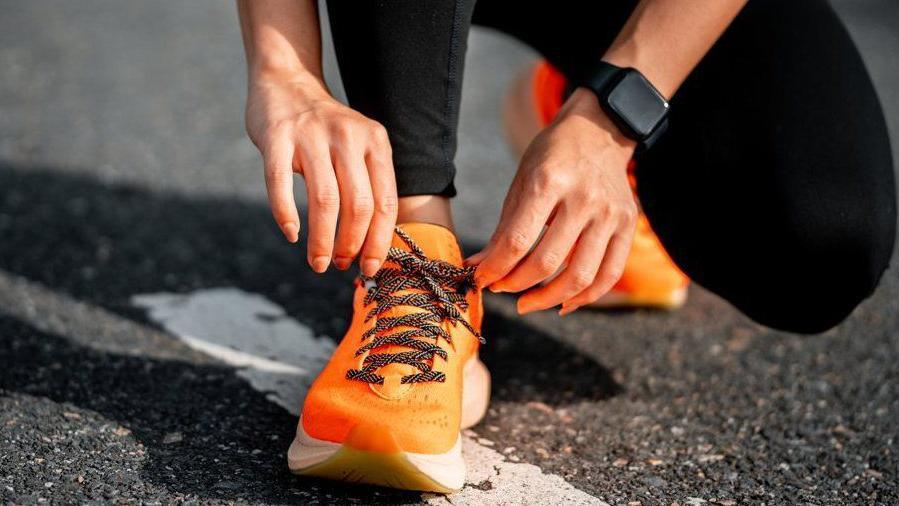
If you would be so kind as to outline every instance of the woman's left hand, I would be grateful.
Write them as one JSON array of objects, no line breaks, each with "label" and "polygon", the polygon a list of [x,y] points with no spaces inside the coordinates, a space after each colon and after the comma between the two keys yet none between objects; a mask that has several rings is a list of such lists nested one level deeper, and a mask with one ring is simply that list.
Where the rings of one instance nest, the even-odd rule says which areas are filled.
[{"label": "woman's left hand", "polygon": [[478,285],[499,292],[521,292],[553,277],[549,282],[522,295],[518,301],[518,310],[521,314],[562,304],[561,314],[566,314],[597,299],[613,287],[622,274],[633,237],[637,215],[637,205],[628,181],[627,166],[633,154],[635,143],[623,136],[602,110],[592,92],[579,87],[569,98],[554,122],[537,136],[526,151],[505,200],[499,224],[487,246],[467,260],[470,265],[477,265],[476,278]]}]

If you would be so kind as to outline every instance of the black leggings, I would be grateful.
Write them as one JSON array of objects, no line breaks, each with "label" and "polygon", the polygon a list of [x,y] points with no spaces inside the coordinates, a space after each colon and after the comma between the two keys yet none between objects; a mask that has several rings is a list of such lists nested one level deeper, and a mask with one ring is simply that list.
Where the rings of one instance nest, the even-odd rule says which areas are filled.
[{"label": "black leggings", "polygon": [[[694,280],[765,325],[800,332],[819,332],[839,323],[874,290],[891,257],[896,226],[894,177],[887,129],[874,87],[846,30],[825,0],[752,0],[672,99],[670,128],[653,150],[637,160],[639,199],[653,227],[677,264]],[[602,56],[634,7],[634,0],[608,0],[604,2],[464,0],[367,0],[363,2],[330,1],[328,7],[340,69],[351,106],[384,124],[391,136],[400,195],[429,194],[452,195],[457,124],[466,40],[472,23],[495,28],[529,44],[569,77]]]}]

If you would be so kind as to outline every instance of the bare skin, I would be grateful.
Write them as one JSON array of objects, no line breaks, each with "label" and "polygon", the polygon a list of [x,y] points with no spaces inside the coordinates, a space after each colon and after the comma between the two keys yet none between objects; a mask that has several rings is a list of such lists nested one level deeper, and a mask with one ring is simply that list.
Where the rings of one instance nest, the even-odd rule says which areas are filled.
[{"label": "bare skin", "polygon": [[347,269],[358,255],[363,273],[374,274],[386,258],[396,220],[398,206],[391,151],[386,131],[381,125],[335,100],[326,88],[322,77],[318,20],[314,2],[290,0],[241,0],[238,4],[247,56],[249,81],[246,120],[248,134],[263,156],[267,189],[274,218],[289,242],[297,242],[300,224],[292,190],[292,173],[304,176],[308,197],[308,262],[315,272],[323,273],[332,261],[340,269]]},{"label": "bare skin", "polygon": [[451,230],[455,230],[452,215],[450,199],[436,195],[421,195],[415,196],[403,197],[399,199],[398,223],[419,222],[431,223],[443,226]]},{"label": "bare skin", "polygon": [[[449,200],[435,196],[397,197],[389,144],[384,127],[332,99],[321,77],[320,33],[313,0],[237,0],[249,69],[247,132],[263,155],[268,192],[273,214],[287,240],[296,242],[300,225],[292,191],[292,173],[300,173],[306,181],[309,205],[309,263],[316,272],[324,272],[330,262],[345,270],[358,256],[362,272],[371,275],[383,264],[396,222],[425,221],[453,228]],[[497,291],[518,292],[528,290],[517,302],[520,314],[562,305],[562,315],[602,297],[621,276],[633,236],[637,211],[625,172],[635,147],[609,120],[590,91],[578,88],[568,99],[554,122],[536,137],[526,151],[505,200],[500,221],[487,247],[467,260],[477,266],[478,285]],[[602,59],[619,66],[638,68],[665,96],[670,97],[742,8],[747,0],[642,0]]]}]

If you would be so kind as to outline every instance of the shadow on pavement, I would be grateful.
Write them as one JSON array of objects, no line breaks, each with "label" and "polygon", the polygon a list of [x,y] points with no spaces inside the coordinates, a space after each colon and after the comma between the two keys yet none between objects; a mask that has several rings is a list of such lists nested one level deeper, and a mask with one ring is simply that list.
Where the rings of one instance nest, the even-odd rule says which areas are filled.
[{"label": "shadow on pavement", "polygon": [[[233,199],[192,197],[154,192],[135,187],[107,185],[87,177],[44,168],[20,167],[0,164],[0,237],[4,237],[4,247],[0,249],[0,268],[146,323],[142,313],[129,305],[132,294],[163,292],[186,292],[209,287],[232,286],[263,295],[285,307],[288,313],[321,335],[340,338],[347,324],[352,274],[332,270],[325,276],[314,275],[305,263],[305,244],[291,245],[282,240],[265,206]],[[565,344],[525,324],[493,312],[487,317],[485,357],[493,371],[496,400],[539,400],[551,404],[605,398],[619,391],[606,368]]]},{"label": "shadow on pavement", "polygon": [[[142,313],[128,305],[131,294],[186,291],[229,285],[267,296],[320,335],[342,336],[351,294],[351,273],[312,274],[305,264],[304,246],[284,243],[264,206],[235,200],[157,193],[141,188],[103,184],[93,179],[44,168],[22,167],[0,164],[0,268],[147,324]],[[307,488],[308,480],[292,479],[281,459],[297,421],[237,377],[231,368],[114,355],[80,347],[61,337],[49,336],[19,324],[18,340],[0,339],[1,363],[10,364],[0,375],[0,387],[92,409],[130,428],[150,452],[144,475],[174,491],[234,499],[244,493],[274,501]],[[537,400],[553,405],[606,398],[620,391],[605,367],[567,345],[519,321],[492,313],[487,319],[485,357],[494,375],[494,400],[501,401]],[[241,468],[239,488],[217,489],[230,481],[217,470]],[[162,444],[164,435],[177,430],[184,436],[182,445]],[[398,493],[396,500],[409,501],[411,496]],[[47,364],[61,364],[48,374]],[[331,485],[319,485],[334,495]]]},{"label": "shadow on pavement", "polygon": [[[229,367],[160,360],[105,353],[77,345],[66,339],[44,333],[16,320],[0,319],[4,337],[0,341],[0,363],[5,364],[0,377],[0,390],[48,398],[100,413],[105,418],[128,428],[148,452],[140,475],[144,480],[178,494],[188,494],[204,499],[244,500],[271,503],[295,502],[302,497],[331,495],[332,500],[366,502],[378,491],[378,502],[405,503],[418,501],[418,494],[376,489],[364,486],[349,487],[319,480],[294,478],[288,471],[283,456],[293,435],[296,419],[255,391]],[[114,453],[100,448],[97,455],[70,455],[78,467],[107,467],[114,472],[118,467],[115,461],[104,463],[103,459],[115,459]],[[170,434],[179,434],[180,441],[165,440]]]}]

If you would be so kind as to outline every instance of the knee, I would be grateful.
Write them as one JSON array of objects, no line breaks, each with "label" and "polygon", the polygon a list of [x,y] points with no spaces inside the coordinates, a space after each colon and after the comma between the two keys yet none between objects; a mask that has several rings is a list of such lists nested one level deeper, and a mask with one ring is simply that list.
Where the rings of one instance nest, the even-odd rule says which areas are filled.
[{"label": "knee", "polygon": [[801,333],[818,333],[828,330],[843,321],[857,306],[874,292],[891,259],[895,235],[895,205],[878,210],[879,215],[865,224],[834,220],[825,220],[816,225],[814,220],[805,221],[788,235],[773,242],[773,254],[760,259],[757,268],[748,270],[747,277],[758,289],[748,291],[751,295],[734,302],[749,316],[762,324],[783,330]]}]

